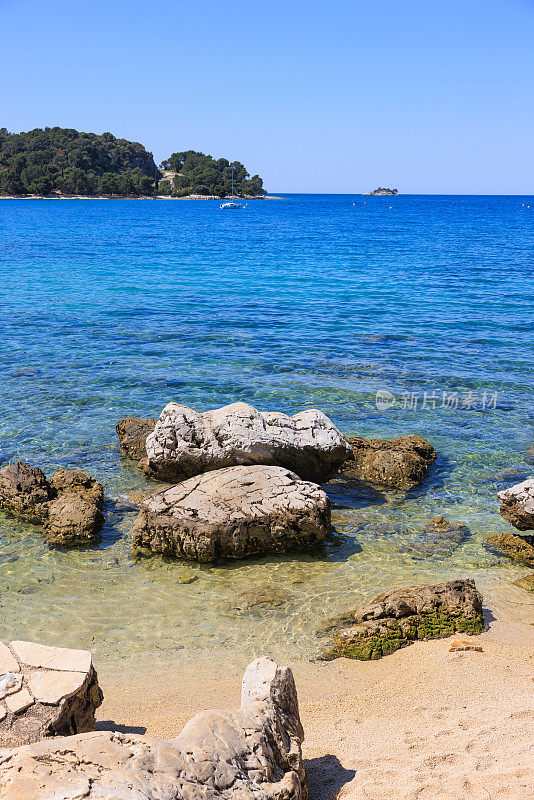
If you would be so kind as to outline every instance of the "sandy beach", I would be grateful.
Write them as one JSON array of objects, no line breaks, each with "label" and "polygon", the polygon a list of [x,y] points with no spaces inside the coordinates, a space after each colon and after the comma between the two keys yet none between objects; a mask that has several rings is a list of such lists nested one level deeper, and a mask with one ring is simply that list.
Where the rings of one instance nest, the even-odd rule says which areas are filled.
[{"label": "sandy beach", "polygon": [[[450,639],[420,642],[373,663],[340,659],[328,663],[299,661],[292,663],[306,738],[304,750],[312,800],[439,800],[530,800],[534,792],[534,627],[497,620],[491,621],[489,630],[472,640],[483,647],[483,652],[449,652]],[[208,707],[228,708],[239,704],[240,682],[246,663],[207,661],[188,664],[177,659],[153,670],[148,663],[117,671],[98,669],[106,700],[98,712],[99,728],[131,730],[163,738],[176,736],[190,716]]]}]

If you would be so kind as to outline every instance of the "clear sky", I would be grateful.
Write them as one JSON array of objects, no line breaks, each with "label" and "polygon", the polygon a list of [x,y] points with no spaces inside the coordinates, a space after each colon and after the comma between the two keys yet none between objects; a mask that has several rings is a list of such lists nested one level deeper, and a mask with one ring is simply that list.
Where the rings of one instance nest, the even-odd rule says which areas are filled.
[{"label": "clear sky", "polygon": [[159,161],[174,151],[193,149],[242,161],[252,173],[259,172],[271,192],[360,192],[385,184],[406,193],[534,193],[534,0],[247,0],[0,0],[0,29],[2,33],[2,77],[0,83],[0,125],[14,131],[57,125],[101,133],[105,131],[143,143]]}]

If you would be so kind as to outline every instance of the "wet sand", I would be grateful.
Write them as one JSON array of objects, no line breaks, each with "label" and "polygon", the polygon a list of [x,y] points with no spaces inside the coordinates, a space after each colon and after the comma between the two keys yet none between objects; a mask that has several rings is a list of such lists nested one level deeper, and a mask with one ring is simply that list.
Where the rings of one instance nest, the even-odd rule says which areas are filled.
[{"label": "wet sand", "polygon": [[[301,715],[306,735],[304,749],[312,800],[328,800],[336,796],[348,800],[528,800],[534,796],[534,626],[494,619],[488,631],[472,640],[483,647],[483,652],[449,652],[450,639],[416,643],[377,662],[363,662],[341,659],[328,663],[297,661],[291,663],[297,684]],[[174,654],[165,666],[151,667],[149,662],[123,667],[117,673],[110,664],[98,668],[105,699],[98,713],[99,727],[132,730],[164,738],[176,736],[190,716],[208,707],[231,707],[239,704],[240,682],[246,663],[239,660],[224,662],[209,658],[204,650],[195,657]]]}]

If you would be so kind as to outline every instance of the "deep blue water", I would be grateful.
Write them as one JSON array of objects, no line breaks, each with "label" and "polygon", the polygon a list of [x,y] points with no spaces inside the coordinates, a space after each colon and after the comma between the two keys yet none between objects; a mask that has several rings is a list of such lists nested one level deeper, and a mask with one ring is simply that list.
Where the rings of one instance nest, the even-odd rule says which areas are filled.
[{"label": "deep blue water", "polygon": [[[496,512],[495,492],[503,487],[494,474],[511,465],[528,473],[533,432],[534,318],[534,197],[401,196],[396,198],[291,195],[281,201],[250,201],[243,211],[221,211],[213,201],[0,201],[0,265],[2,285],[0,356],[2,367],[0,432],[2,462],[22,457],[49,470],[59,466],[80,466],[101,480],[112,498],[141,482],[134,466],[120,459],[113,425],[123,415],[155,416],[170,399],[203,410],[243,399],[263,410],[278,409],[292,414],[308,406],[321,408],[347,433],[386,436],[419,432],[432,442],[441,454],[434,475],[413,498],[370,510],[385,519],[424,519],[458,506],[479,536],[504,524]],[[62,557],[43,549],[39,531],[3,518],[0,545],[30,582],[36,553],[51,560]],[[128,560],[126,541],[131,515],[107,526],[103,547]],[[380,389],[394,394],[396,406],[377,410],[375,396]],[[470,554],[473,563],[485,557],[479,542]],[[21,556],[21,535],[29,556]],[[350,536],[350,513],[343,530]]]}]

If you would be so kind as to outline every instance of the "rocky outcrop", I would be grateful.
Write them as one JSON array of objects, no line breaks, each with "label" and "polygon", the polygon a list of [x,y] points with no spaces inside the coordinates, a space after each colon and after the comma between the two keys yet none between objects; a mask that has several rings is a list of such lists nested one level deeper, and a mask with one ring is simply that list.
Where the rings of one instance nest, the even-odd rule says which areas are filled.
[{"label": "rocky outcrop", "polygon": [[97,732],[46,741],[0,753],[0,796],[5,800],[71,800],[84,797],[88,800],[179,800],[245,800],[307,800],[308,792],[301,751],[303,732],[300,720],[295,686],[291,670],[279,667],[267,657],[254,662],[246,670],[243,682],[241,708],[228,712],[207,711],[194,717],[176,739],[161,741],[143,735]]},{"label": "rocky outcrop", "polygon": [[521,531],[530,530],[534,530],[534,478],[529,478],[524,481],[500,492],[497,495],[501,502],[500,514],[515,527]]},{"label": "rocky outcrop", "polygon": [[104,522],[102,511],[103,503],[103,489],[101,484],[81,470],[57,470],[49,481],[40,469],[19,461],[0,470],[0,507],[14,515],[30,521],[43,524],[45,536],[51,545],[69,546],[83,544],[94,541]]},{"label": "rocky outcrop", "polygon": [[534,567],[534,536],[526,536],[524,537],[512,534],[499,534],[487,538],[484,542],[485,547],[489,550],[500,555],[504,555],[517,562],[527,566]]},{"label": "rocky outcrop", "polygon": [[365,193],[364,192],[364,196],[398,196],[398,189],[392,189],[383,187],[379,187],[372,191]]},{"label": "rocky outcrop", "polygon": [[470,534],[469,528],[461,522],[455,521],[451,522],[441,515],[432,519],[417,535],[407,549],[415,558],[440,557],[448,557],[459,547]]},{"label": "rocky outcrop", "polygon": [[267,553],[282,553],[295,548],[308,548],[323,541],[330,528],[330,506],[326,494],[315,484],[300,480],[297,475],[280,467],[254,465],[249,467],[231,467],[200,475],[157,493],[142,501],[141,509],[132,529],[133,546],[166,555],[207,562],[222,558],[239,558]]},{"label": "rocky outcrop", "polygon": [[346,437],[353,451],[353,460],[347,460],[341,470],[341,477],[348,479],[355,479],[374,485],[404,490],[412,489],[426,478],[430,465],[436,460],[436,453],[433,447],[422,437],[414,435],[399,437],[392,440],[374,439],[367,439],[360,437]]},{"label": "rocky outcrop", "polygon": [[118,436],[121,450],[130,457],[140,459],[146,457],[146,438],[154,430],[157,420],[149,418],[124,417],[120,419],[116,426],[116,432]]},{"label": "rocky outcrop", "polygon": [[212,470],[239,465],[266,465],[286,467],[305,480],[322,483],[335,473],[343,462],[352,454],[345,438],[330,420],[322,412],[315,410],[303,411],[291,417],[278,412],[260,412],[248,404],[236,403],[214,410],[200,413],[176,403],[169,403],[163,410],[154,430],[146,439],[146,459],[139,465],[148,476],[175,482]]},{"label": "rocky outcrop", "polygon": [[320,635],[333,634],[332,644],[320,657],[325,660],[343,657],[367,660],[380,658],[410,644],[415,640],[445,637],[457,632],[472,634],[481,633],[484,627],[481,596],[477,590],[473,580],[453,580],[441,584],[417,586],[389,591],[379,596],[362,610],[350,612],[331,621],[319,631]]},{"label": "rocky outcrop", "polygon": [[14,515],[32,522],[41,522],[48,516],[48,504],[53,496],[53,491],[44,474],[38,467],[32,467],[21,460],[13,464],[9,464],[0,470],[0,507]]},{"label": "rocky outcrop", "polygon": [[46,646],[26,641],[14,641],[7,645],[0,642],[0,747],[9,747],[31,743],[50,736],[61,736],[93,730],[95,723],[95,710],[101,703],[103,698],[89,652]]}]

